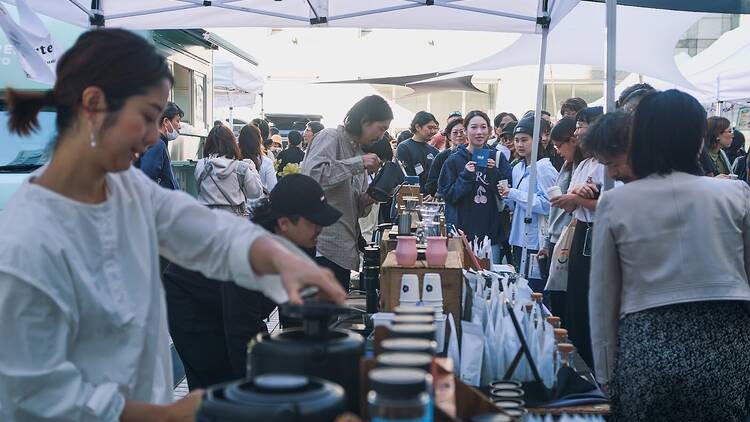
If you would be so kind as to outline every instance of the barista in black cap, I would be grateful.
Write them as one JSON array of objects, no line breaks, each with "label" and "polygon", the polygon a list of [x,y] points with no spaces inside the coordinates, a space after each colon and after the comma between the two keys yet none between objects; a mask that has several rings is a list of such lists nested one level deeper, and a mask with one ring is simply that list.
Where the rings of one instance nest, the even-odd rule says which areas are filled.
[{"label": "barista in black cap", "polygon": [[[315,180],[308,176],[300,174],[291,174],[281,179],[271,192],[269,197],[261,200],[253,209],[253,222],[263,227],[270,232],[282,237],[304,250],[311,258],[315,258],[315,247],[322,228],[332,225],[341,217],[342,213],[328,203],[321,187]],[[234,288],[234,283],[226,283],[226,288],[222,289],[224,328],[228,354],[233,370],[233,379],[245,377],[246,367],[247,345],[257,334],[267,332],[267,328],[264,320],[277,305],[261,294],[241,288]],[[287,327],[296,323],[282,317],[282,324]]]}]

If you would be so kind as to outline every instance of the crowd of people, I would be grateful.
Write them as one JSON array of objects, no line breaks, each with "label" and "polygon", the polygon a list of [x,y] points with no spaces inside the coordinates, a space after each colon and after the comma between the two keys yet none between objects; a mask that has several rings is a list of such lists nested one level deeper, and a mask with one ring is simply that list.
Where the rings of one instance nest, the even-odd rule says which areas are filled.
[{"label": "crowd of people", "polygon": [[[4,241],[0,243],[0,332],[8,341],[0,351],[0,412],[11,420],[193,420],[198,393],[173,403],[166,330],[171,334],[193,390],[245,376],[247,341],[266,330],[264,320],[279,302],[300,302],[299,289],[314,284],[328,299],[342,303],[374,224],[394,222],[393,203],[377,203],[366,190],[385,162],[392,161],[418,180],[422,194],[445,202],[445,219],[453,232],[491,242],[493,264],[512,264],[561,320],[579,354],[612,399],[612,420],[743,420],[750,412],[750,285],[750,193],[744,139],[723,117],[709,117],[696,99],[678,90],[657,91],[645,83],[629,87],[621,94],[615,111],[607,113],[577,97],[563,101],[558,118],[541,111],[539,137],[534,139],[535,113],[499,113],[492,119],[482,110],[448,114],[443,131],[439,119],[428,111],[417,112],[409,128],[393,138],[388,132],[394,115],[386,99],[372,94],[353,105],[340,126],[325,128],[317,121],[287,135],[288,147],[265,119],[256,119],[235,133],[220,121],[210,130],[195,170],[197,199],[182,193],[169,164],[168,143],[178,137],[183,110],[167,100],[173,79],[163,58],[141,38],[126,31],[108,29],[85,33],[59,60],[55,87],[45,94],[8,90],[11,131],[29,134],[43,106],[58,109],[53,159],[24,183],[0,218]],[[535,184],[531,186],[531,167],[536,166]],[[299,323],[286,317],[285,327]],[[139,68],[125,66],[136,59]]]}]

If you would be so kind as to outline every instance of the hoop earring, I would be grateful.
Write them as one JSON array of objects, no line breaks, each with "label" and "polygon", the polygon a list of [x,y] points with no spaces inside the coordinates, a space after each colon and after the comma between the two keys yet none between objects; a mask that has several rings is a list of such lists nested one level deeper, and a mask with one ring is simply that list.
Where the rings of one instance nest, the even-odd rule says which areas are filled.
[{"label": "hoop earring", "polygon": [[92,131],[90,135],[90,147],[92,148],[96,147],[97,141],[96,143],[96,138],[93,131]]}]

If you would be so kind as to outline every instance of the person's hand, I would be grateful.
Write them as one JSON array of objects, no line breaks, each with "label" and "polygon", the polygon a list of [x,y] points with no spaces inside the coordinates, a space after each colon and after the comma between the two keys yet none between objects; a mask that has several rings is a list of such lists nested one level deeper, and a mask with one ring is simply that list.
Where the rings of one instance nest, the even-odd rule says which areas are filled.
[{"label": "person's hand", "polygon": [[368,170],[374,173],[378,171],[380,167],[382,162],[377,155],[372,153],[369,153],[362,156],[363,166]]},{"label": "person's hand", "polygon": [[487,167],[491,169],[492,167],[493,169],[496,165],[496,164],[494,159],[488,159],[487,163]]},{"label": "person's hand", "polygon": [[346,294],[332,272],[328,269],[320,267],[306,259],[291,253],[274,256],[274,265],[276,270],[280,276],[284,287],[289,297],[290,303],[303,303],[299,291],[306,286],[314,286],[320,288],[320,296],[324,299],[343,304],[346,298]]},{"label": "person's hand", "polygon": [[540,257],[548,257],[549,255],[549,251],[547,248],[543,248],[539,250],[537,256]]},{"label": "person's hand", "polygon": [[596,199],[597,195],[598,195],[599,191],[598,187],[596,185],[587,183],[587,184],[582,185],[576,190],[576,194],[581,197],[585,199]]},{"label": "person's hand", "polygon": [[465,166],[466,171],[473,173],[476,171],[476,162],[473,161],[469,161]]},{"label": "person's hand", "polygon": [[434,199],[431,195],[427,194],[425,194],[423,198],[423,202],[432,202]]},{"label": "person's hand", "polygon": [[510,188],[506,186],[499,183],[498,183],[497,187],[498,191],[498,194],[503,198],[507,198],[509,194],[510,190]]},{"label": "person's hand", "polygon": [[198,389],[191,392],[183,398],[167,406],[167,410],[166,414],[168,422],[191,422],[195,421],[197,412],[201,402],[204,391]]},{"label": "person's hand", "polygon": [[570,213],[578,207],[579,203],[579,194],[563,194],[551,199],[550,204],[555,207],[563,209],[565,212]]},{"label": "person's hand", "polygon": [[363,208],[367,207],[377,202],[377,201],[368,194],[363,192],[360,196],[360,203]]}]

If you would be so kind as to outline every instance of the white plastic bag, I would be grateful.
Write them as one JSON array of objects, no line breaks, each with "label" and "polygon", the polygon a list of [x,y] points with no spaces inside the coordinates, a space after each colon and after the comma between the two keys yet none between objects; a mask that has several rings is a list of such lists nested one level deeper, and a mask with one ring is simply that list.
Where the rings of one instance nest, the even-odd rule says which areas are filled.
[{"label": "white plastic bag", "polygon": [[484,334],[481,325],[466,321],[461,321],[462,327],[461,355],[460,364],[460,379],[467,384],[478,387],[480,385],[482,365],[484,350]]},{"label": "white plastic bag", "polygon": [[461,363],[459,346],[456,326],[454,318],[451,312],[448,315],[448,319],[450,327],[450,335],[448,345],[447,353],[447,357],[453,361],[454,372],[456,376],[460,378],[460,369]]}]

